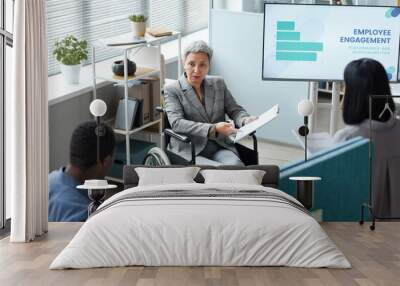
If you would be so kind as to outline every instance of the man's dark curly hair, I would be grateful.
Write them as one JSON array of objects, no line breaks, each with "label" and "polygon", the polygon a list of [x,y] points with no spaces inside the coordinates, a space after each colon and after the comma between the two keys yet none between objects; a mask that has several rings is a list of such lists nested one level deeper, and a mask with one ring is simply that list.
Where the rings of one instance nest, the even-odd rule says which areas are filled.
[{"label": "man's dark curly hair", "polygon": [[[78,167],[82,169],[87,169],[97,164],[97,142],[96,129],[97,125],[95,121],[89,121],[81,124],[75,129],[72,135],[70,143],[70,164],[74,166]],[[100,146],[99,151],[100,157],[100,161],[102,161],[108,156],[112,156],[115,146],[115,138],[113,130],[107,124],[101,124],[105,131],[103,136],[100,136]]]}]

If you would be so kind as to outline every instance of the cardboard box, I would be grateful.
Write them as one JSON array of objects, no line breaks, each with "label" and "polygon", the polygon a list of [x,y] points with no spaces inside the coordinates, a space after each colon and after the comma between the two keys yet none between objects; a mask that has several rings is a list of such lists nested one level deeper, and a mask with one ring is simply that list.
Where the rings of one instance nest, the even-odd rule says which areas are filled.
[{"label": "cardboard box", "polygon": [[160,117],[160,113],[156,111],[156,107],[160,106],[161,102],[160,101],[161,92],[160,94],[160,80],[157,78],[147,79],[150,85],[150,101],[151,99],[150,106],[150,115],[151,121],[154,121],[159,119]]}]

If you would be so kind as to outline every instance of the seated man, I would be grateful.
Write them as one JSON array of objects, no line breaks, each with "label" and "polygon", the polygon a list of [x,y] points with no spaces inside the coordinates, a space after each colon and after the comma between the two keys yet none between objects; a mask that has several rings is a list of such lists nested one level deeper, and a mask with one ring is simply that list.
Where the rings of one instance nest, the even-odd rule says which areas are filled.
[{"label": "seated man", "polygon": [[102,125],[105,129],[105,134],[100,137],[100,147],[99,151],[100,163],[97,163],[97,149],[96,122],[90,121],[81,124],[75,129],[72,135],[70,145],[70,161],[67,167],[63,167],[50,173],[49,178],[49,221],[86,221],[88,214],[88,206],[91,201],[88,197],[86,190],[77,190],[76,186],[82,184],[88,179],[103,179],[112,163],[112,159],[115,146],[115,139],[113,131],[108,125]]}]

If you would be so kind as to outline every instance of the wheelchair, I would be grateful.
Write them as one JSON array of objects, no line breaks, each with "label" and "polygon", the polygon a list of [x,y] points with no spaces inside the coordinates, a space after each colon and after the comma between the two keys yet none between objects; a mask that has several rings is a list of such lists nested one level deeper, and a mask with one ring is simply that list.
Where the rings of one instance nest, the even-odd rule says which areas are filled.
[{"label": "wheelchair", "polygon": [[[169,123],[167,115],[165,109],[162,107],[156,107],[157,112],[161,113],[162,118],[164,123],[164,127],[162,135],[165,139],[165,144],[162,144],[162,148],[154,147],[148,151],[143,162],[143,165],[151,166],[174,165],[196,165],[196,152],[194,144],[192,144],[190,137],[182,134],[179,134],[173,131]],[[238,143],[235,143],[235,146],[238,152],[239,157],[245,166],[252,165],[258,165],[258,151],[257,138],[254,131],[250,136],[252,137],[253,145],[252,149]],[[174,138],[191,146],[191,160],[189,161],[175,153],[170,151],[166,147],[169,143],[171,138]]]}]

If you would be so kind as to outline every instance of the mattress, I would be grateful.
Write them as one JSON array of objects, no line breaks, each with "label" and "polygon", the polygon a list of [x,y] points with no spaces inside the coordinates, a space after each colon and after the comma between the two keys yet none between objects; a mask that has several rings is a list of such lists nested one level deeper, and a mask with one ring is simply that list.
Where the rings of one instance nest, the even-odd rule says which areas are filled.
[{"label": "mattress", "polygon": [[140,265],[149,266],[277,266],[351,268],[350,263],[303,206],[294,198],[276,189],[261,186],[233,184],[194,184],[183,184],[137,187],[120,192],[104,202],[92,216],[83,225],[75,236],[50,265],[50,269],[109,267]]}]

